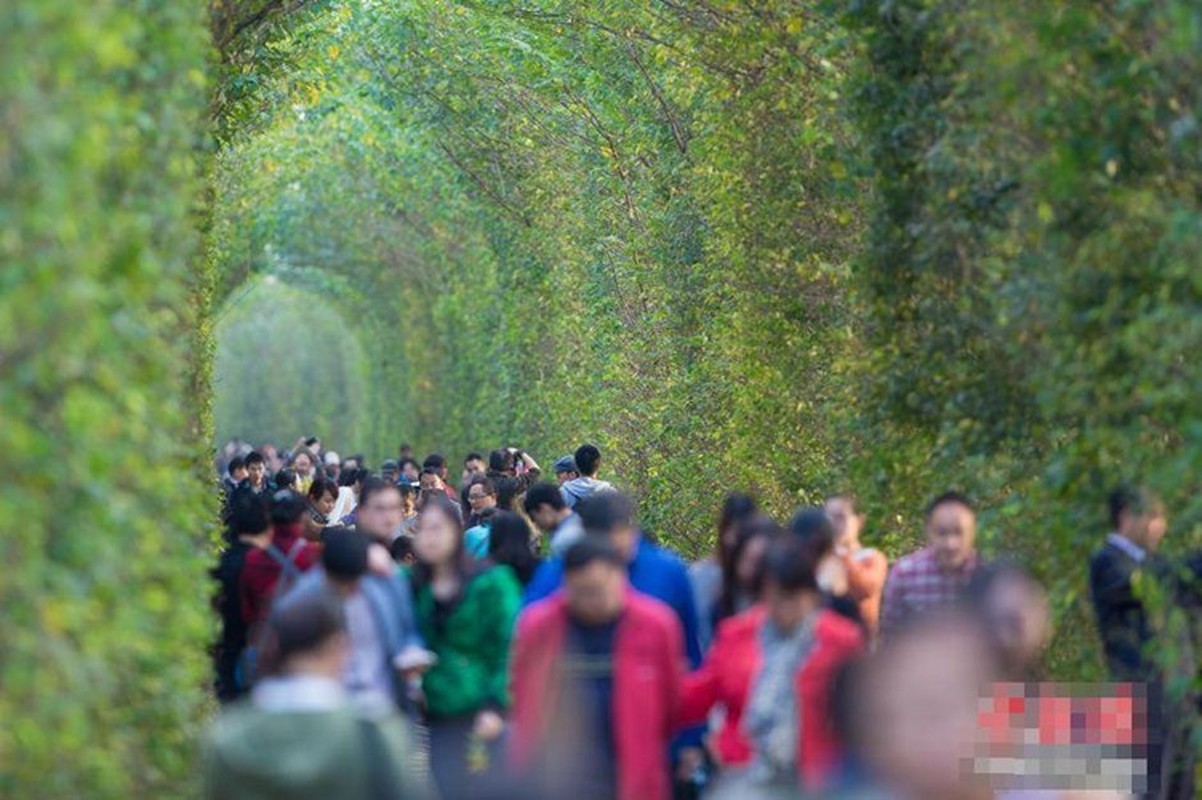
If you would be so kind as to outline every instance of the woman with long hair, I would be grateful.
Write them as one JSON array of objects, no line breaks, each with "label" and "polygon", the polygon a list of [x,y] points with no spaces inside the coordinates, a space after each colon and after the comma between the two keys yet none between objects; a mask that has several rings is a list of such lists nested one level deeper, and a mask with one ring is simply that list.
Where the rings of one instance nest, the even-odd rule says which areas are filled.
[{"label": "woman with long hair", "polygon": [[533,551],[530,525],[521,515],[508,511],[501,511],[492,516],[488,546],[488,557],[496,565],[510,567],[524,588],[529,583],[541,562]]},{"label": "woman with long hair", "polygon": [[726,579],[733,569],[731,562],[736,539],[737,528],[742,521],[757,512],[756,501],[749,495],[741,493],[731,493],[726,496],[719,516],[715,549],[711,555],[693,564],[689,573],[699,620],[699,631],[703,649],[708,647],[713,631],[713,622]]},{"label": "woman with long hair", "polygon": [[473,562],[465,552],[462,523],[457,508],[446,498],[431,494],[423,505],[413,546],[417,560],[411,574],[417,623],[427,646],[439,659],[423,677],[426,716],[430,732],[431,768],[442,797],[470,797],[495,773],[499,758],[499,741],[504,728],[503,712],[509,707],[508,662],[512,632],[521,601],[521,588],[511,568]]},{"label": "woman with long hair", "polygon": [[733,546],[724,570],[722,590],[714,610],[712,624],[715,630],[720,622],[752,607],[759,600],[759,568],[764,554],[770,544],[783,535],[783,530],[779,524],[765,514],[754,514],[742,520],[736,527]]}]

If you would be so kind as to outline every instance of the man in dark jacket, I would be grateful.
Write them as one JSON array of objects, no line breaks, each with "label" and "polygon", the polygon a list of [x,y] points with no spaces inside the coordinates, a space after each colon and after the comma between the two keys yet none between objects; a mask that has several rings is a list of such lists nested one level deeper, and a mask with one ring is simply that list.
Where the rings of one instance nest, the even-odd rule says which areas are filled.
[{"label": "man in dark jacket", "polygon": [[[1165,665],[1151,658],[1148,645],[1156,636],[1143,600],[1149,591],[1166,590],[1172,594],[1178,593],[1171,576],[1173,567],[1155,556],[1168,527],[1162,500],[1145,487],[1124,485],[1112,491],[1109,500],[1112,531],[1090,561],[1090,590],[1107,666],[1113,680],[1139,683],[1145,687],[1148,717],[1147,786],[1146,798],[1193,798],[1195,753],[1191,741],[1196,716],[1195,699],[1189,694],[1181,698],[1167,689],[1174,675],[1166,675]],[[1184,657],[1177,662],[1192,663],[1192,645],[1187,641],[1172,641],[1167,646],[1174,652],[1184,647]],[[1137,574],[1156,587],[1145,591],[1136,591]],[[1168,596],[1170,603],[1178,598]]]},{"label": "man in dark jacket", "polygon": [[253,550],[265,548],[272,537],[265,496],[239,489],[231,497],[228,516],[228,542],[211,574],[218,585],[213,604],[221,620],[221,633],[214,652],[216,672],[215,690],[219,701],[229,702],[243,695],[246,689],[238,675],[238,663],[248,643],[248,627],[242,616],[239,582],[248,553]]}]

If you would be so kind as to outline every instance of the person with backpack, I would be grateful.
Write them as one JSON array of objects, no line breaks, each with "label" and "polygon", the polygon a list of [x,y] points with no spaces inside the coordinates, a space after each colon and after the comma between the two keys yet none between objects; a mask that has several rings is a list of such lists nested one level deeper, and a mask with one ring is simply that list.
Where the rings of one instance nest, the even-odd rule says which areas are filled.
[{"label": "person with backpack", "polygon": [[272,498],[270,515],[272,526],[271,540],[266,547],[248,553],[239,581],[242,615],[247,626],[253,627],[265,620],[275,597],[286,592],[302,574],[320,561],[321,546],[304,539],[302,535],[303,519],[308,510],[306,497],[287,489],[277,491]]},{"label": "person with backpack", "polygon": [[330,592],[316,592],[276,606],[264,622],[263,673],[247,702],[230,706],[216,721],[203,741],[204,800],[328,800],[417,800],[431,797],[427,782],[417,762],[416,749],[403,718],[395,714],[376,719],[363,718],[354,708],[342,683],[350,650],[342,604]]}]

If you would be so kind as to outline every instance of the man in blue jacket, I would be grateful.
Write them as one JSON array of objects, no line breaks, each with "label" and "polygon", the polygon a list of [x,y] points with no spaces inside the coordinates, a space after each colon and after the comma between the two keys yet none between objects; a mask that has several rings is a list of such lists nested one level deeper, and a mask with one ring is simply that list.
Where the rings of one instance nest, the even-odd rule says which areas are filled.
[{"label": "man in blue jacket", "polygon": [[[629,565],[629,579],[633,589],[666,603],[675,613],[681,622],[690,669],[698,668],[702,659],[695,604],[686,566],[676,555],[647,541],[638,528],[632,501],[626,495],[615,492],[604,492],[582,501],[577,508],[586,535],[602,537],[625,557]],[[553,594],[562,587],[564,572],[562,558],[552,557],[541,565],[526,590],[524,604],[529,605]]]}]

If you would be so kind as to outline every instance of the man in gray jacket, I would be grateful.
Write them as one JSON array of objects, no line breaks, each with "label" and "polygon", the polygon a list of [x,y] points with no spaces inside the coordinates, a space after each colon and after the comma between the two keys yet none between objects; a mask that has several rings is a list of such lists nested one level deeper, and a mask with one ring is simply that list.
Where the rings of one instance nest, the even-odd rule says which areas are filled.
[{"label": "man in gray jacket", "polygon": [[612,485],[596,478],[601,462],[601,454],[598,448],[591,444],[584,444],[577,449],[573,456],[580,476],[561,485],[560,490],[566,505],[571,509],[575,509],[578,504],[594,494],[614,490]]},{"label": "man in gray jacket", "polygon": [[354,705],[363,713],[375,716],[393,713],[398,709],[408,710],[407,678],[431,660],[415,624],[409,587],[403,575],[397,572],[386,577],[368,571],[371,543],[365,534],[346,528],[330,528],[325,534],[321,568],[309,571],[278,603],[282,606],[317,593],[331,592],[341,600],[346,618],[351,651],[343,683]]}]

